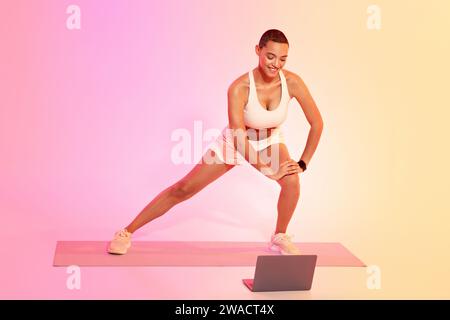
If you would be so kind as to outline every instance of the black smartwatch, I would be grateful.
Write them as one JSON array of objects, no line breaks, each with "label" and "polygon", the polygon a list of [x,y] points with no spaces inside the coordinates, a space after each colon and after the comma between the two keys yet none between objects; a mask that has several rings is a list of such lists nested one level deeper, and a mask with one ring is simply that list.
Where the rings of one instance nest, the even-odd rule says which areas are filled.
[{"label": "black smartwatch", "polygon": [[307,167],[305,162],[303,160],[299,160],[298,163],[300,167],[301,167],[303,171],[306,171]]}]

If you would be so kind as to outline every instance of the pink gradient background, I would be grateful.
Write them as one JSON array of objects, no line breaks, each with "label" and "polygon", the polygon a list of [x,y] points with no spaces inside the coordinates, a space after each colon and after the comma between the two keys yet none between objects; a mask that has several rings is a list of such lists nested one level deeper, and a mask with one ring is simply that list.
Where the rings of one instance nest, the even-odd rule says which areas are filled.
[{"label": "pink gradient background", "polygon": [[[0,176],[0,209],[3,227],[1,233],[0,298],[112,298],[178,299],[377,298],[449,298],[448,213],[448,150],[448,108],[449,2],[376,1],[382,10],[382,30],[370,31],[366,27],[368,1],[161,1],[13,0],[0,2]],[[234,79],[258,65],[254,48],[263,32],[273,27],[284,31],[290,42],[289,58],[285,68],[299,74],[305,80],[323,116],[325,126],[322,139],[306,173],[301,175],[301,198],[288,230],[296,241],[341,242],[368,265],[379,265],[383,273],[383,290],[367,290],[365,270],[319,268],[312,292],[251,294],[239,281],[253,276],[253,268],[82,268],[82,290],[67,290],[65,269],[51,267],[56,240],[109,240],[116,229],[124,226],[159,192],[187,174],[200,158],[194,158],[191,164],[175,165],[171,160],[171,132],[182,127],[193,133],[194,121],[202,121],[203,129],[222,128],[227,124],[226,89]],[[136,240],[193,240],[266,241],[274,228],[279,187],[250,166],[235,168],[195,196],[138,231]],[[283,127],[292,158],[298,159],[304,147],[309,127],[295,98]],[[66,29],[66,7],[72,3],[81,7],[81,30]]]}]

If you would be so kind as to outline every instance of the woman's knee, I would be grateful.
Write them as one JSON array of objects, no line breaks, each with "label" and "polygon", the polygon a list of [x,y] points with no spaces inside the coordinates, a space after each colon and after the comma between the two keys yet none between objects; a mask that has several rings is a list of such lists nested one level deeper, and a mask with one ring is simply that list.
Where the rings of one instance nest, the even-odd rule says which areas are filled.
[{"label": "woman's knee", "polygon": [[300,180],[298,174],[289,174],[291,175],[286,175],[280,179],[279,178],[278,182],[282,188],[288,188],[290,189],[299,191],[300,189]]},{"label": "woman's knee", "polygon": [[195,187],[190,183],[186,181],[180,181],[176,183],[171,187],[170,195],[175,198],[180,200],[184,200],[189,198],[196,193]]}]

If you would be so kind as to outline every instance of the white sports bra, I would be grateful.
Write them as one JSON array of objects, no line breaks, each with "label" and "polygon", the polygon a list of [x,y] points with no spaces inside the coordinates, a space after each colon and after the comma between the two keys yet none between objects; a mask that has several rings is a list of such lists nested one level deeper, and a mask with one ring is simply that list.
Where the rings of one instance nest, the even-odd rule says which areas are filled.
[{"label": "white sports bra", "polygon": [[265,109],[260,103],[257,96],[257,92],[252,69],[249,73],[249,91],[248,102],[244,109],[244,121],[246,126],[257,129],[277,127],[281,125],[285,120],[287,116],[288,104],[291,99],[289,95],[288,88],[285,77],[281,69],[278,71],[281,81],[281,87],[282,91],[280,103],[276,109],[270,110]]}]

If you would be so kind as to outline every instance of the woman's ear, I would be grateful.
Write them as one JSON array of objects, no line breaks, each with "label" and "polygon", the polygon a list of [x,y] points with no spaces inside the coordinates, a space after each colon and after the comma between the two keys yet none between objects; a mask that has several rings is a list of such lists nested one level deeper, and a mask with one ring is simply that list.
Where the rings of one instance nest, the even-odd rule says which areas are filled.
[{"label": "woman's ear", "polygon": [[260,55],[260,52],[261,48],[260,50],[259,45],[256,45],[255,47],[255,51],[258,56]]}]

